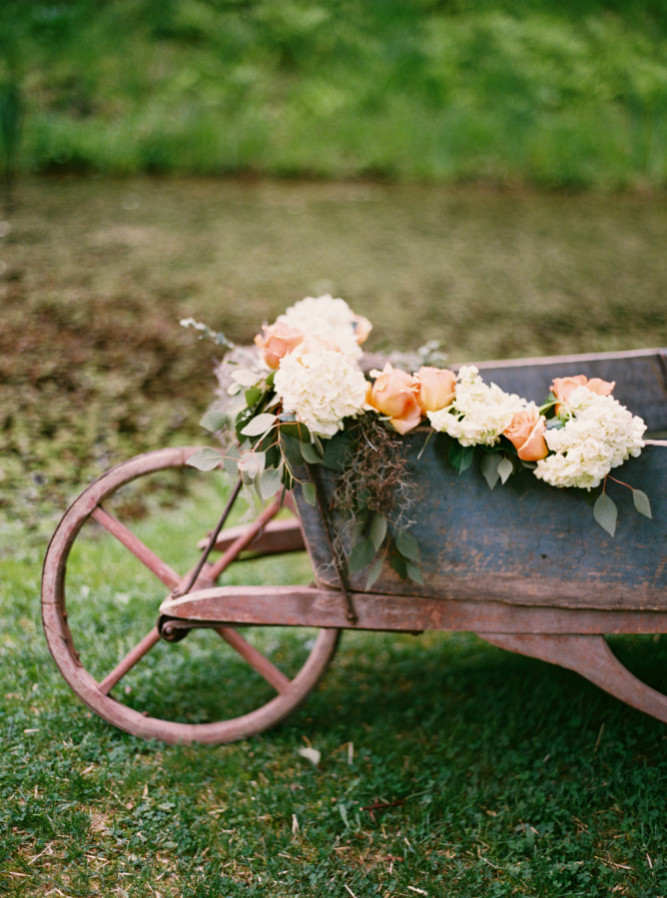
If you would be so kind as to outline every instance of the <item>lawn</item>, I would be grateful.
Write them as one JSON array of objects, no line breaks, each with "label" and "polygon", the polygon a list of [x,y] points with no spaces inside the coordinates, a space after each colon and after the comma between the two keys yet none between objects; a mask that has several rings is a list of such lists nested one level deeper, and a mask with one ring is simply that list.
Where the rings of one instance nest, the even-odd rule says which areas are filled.
[{"label": "lawn", "polygon": [[[505,896],[658,898],[667,895],[665,726],[616,701],[572,673],[496,649],[471,635],[346,634],[322,684],[290,718],[269,732],[229,746],[170,746],[136,739],[105,724],[72,694],[49,656],[39,618],[40,568],[49,535],[68,501],[101,470],[138,451],[201,439],[198,420],[213,395],[216,350],[177,325],[190,314],[246,343],[261,324],[307,293],[333,291],[375,322],[372,349],[410,348],[437,338],[454,361],[665,345],[665,204],[644,196],[611,197],[359,184],[61,179],[20,182],[0,234],[3,317],[0,396],[2,504],[0,508],[0,717],[4,747],[0,759],[0,893],[21,896],[234,896],[384,898]],[[85,661],[102,674],[122,654],[137,616],[141,636],[163,594],[131,569],[125,552],[108,550],[93,528],[68,566],[72,627]],[[153,713],[198,718],[246,708],[260,694],[240,665],[226,665],[220,640],[190,638],[161,648],[123,684],[123,699]],[[184,572],[227,487],[211,483],[202,492],[153,491],[136,509],[132,526]],[[622,637],[613,646],[628,667],[663,692],[666,688],[666,638]],[[229,573],[243,582],[300,583],[309,578],[305,558]],[[263,646],[291,665],[305,645],[301,635],[258,633]]]},{"label": "lawn", "polygon": [[[624,706],[570,672],[497,650],[469,634],[406,635],[347,633],[322,684],[287,721],[267,733],[229,746],[167,746],[126,735],[100,720],[70,693],[48,654],[38,618],[39,552],[28,549],[0,562],[0,606],[7,631],[0,650],[0,713],[2,722],[0,891],[7,895],[262,896],[412,896],[627,896],[651,898],[667,894],[664,818],[667,768],[664,725]],[[197,720],[200,713],[237,712],[262,695],[237,665],[225,666],[222,650],[188,644],[190,638],[157,654],[136,677],[122,683],[121,699],[157,714]],[[86,663],[108,669],[107,655],[120,651],[132,619],[145,616],[148,591],[141,576],[134,586],[126,553],[106,551],[97,533],[91,533],[71,565],[71,627]],[[190,539],[215,503],[197,494],[135,523],[138,534],[182,568],[195,551]],[[628,666],[658,688],[666,689],[667,643],[664,638],[624,637],[613,640],[615,649]],[[302,582],[304,559],[230,574],[244,582]],[[258,634],[264,648],[288,664],[299,643],[298,635]]]}]

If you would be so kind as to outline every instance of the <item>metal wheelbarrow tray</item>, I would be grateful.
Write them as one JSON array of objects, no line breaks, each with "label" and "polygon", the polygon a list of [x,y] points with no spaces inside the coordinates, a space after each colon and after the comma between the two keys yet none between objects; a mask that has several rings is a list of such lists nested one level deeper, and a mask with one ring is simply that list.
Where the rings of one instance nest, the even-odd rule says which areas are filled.
[{"label": "metal wheelbarrow tray", "polygon": [[[422,551],[423,586],[401,578],[387,565],[369,593],[364,590],[364,576],[342,576],[334,562],[330,543],[337,522],[327,513],[334,479],[318,476],[319,504],[311,508],[295,493],[298,518],[276,519],[281,502],[270,502],[254,522],[227,529],[210,541],[218,557],[181,575],[105,507],[112,496],[138,478],[185,466],[195,447],[158,450],[125,462],[103,475],[72,504],[54,534],[43,566],[43,620],[49,647],[68,684],[99,716],[134,735],[174,742],[227,742],[260,732],[288,715],[317,683],[332,658],[342,629],[418,632],[429,630],[471,631],[496,646],[571,668],[634,708],[667,722],[667,697],[638,680],[612,654],[604,635],[667,633],[667,442],[667,367],[665,350],[642,351],[479,364],[485,379],[532,399],[546,396],[552,377],[577,373],[616,381],[615,397],[647,422],[650,441],[639,456],[613,472],[619,479],[650,495],[653,520],[632,513],[631,492],[613,484],[622,514],[613,540],[592,520],[592,495],[582,490],[558,490],[536,480],[529,471],[519,473],[491,492],[476,466],[459,475],[446,463],[446,437],[438,434],[425,445],[419,432],[404,437],[415,475],[415,532]],[[152,625],[133,634],[117,651],[117,658],[101,674],[82,661],[66,607],[72,594],[66,575],[68,558],[83,526],[92,523],[138,562],[157,586]],[[149,673],[154,652],[179,650],[182,637],[205,629],[263,684],[255,706],[234,708],[226,719],[199,718],[157,699],[158,715],[146,710],[136,687],[125,685],[142,667]],[[220,578],[245,558],[275,557],[306,547],[314,569],[315,585],[237,584],[219,585]],[[307,627],[304,654],[296,667],[285,673],[271,644],[250,638],[257,631],[278,634]],[[216,669],[201,687],[219,693],[238,690]],[[206,533],[186,533],[182,539],[196,545]],[[83,590],[84,601],[95,602],[94,586]],[[187,694],[186,674],[175,673],[176,681]],[[97,640],[106,646],[102,622]],[[179,670],[176,662],[168,661],[169,671]],[[139,604],[131,596],[124,607]]]}]

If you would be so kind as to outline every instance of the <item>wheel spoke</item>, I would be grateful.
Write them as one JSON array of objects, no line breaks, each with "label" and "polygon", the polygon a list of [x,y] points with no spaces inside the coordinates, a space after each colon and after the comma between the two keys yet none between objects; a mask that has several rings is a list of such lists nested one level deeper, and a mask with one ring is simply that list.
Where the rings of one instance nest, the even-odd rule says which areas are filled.
[{"label": "wheel spoke", "polygon": [[227,549],[222,556],[211,568],[208,575],[214,582],[226,568],[255,538],[261,532],[265,526],[281,509],[281,499],[277,499],[263,510],[255,522],[247,526],[243,534],[236,539]]},{"label": "wheel spoke", "polygon": [[234,628],[224,627],[215,627],[216,632],[264,678],[279,694],[286,691],[290,684],[290,679],[278,669],[275,665],[253,646]]},{"label": "wheel spoke", "polygon": [[136,665],[160,638],[159,630],[155,626],[121,661],[99,684],[99,690],[107,695],[111,690],[120,680],[127,673]]},{"label": "wheel spoke", "polygon": [[177,586],[180,581],[178,574],[167,564],[161,559],[117,519],[99,505],[92,513],[92,517],[127,548],[164,584],[171,589]]}]

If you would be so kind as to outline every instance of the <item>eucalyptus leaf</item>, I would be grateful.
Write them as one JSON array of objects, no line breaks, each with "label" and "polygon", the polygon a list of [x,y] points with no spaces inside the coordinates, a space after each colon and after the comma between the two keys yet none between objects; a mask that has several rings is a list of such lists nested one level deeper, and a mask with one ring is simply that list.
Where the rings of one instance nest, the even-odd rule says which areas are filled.
[{"label": "eucalyptus leaf", "polygon": [[650,519],[652,519],[652,513],[649,499],[646,493],[641,490],[633,489],[632,491],[635,510]]},{"label": "eucalyptus leaf", "polygon": [[348,453],[353,439],[350,434],[344,432],[340,432],[326,442],[324,449],[323,463],[326,468],[337,471],[343,470]]},{"label": "eucalyptus leaf", "polygon": [[264,391],[260,386],[254,386],[246,390],[245,395],[245,399],[246,405],[250,408],[256,404],[263,395]]},{"label": "eucalyptus leaf", "polygon": [[237,466],[239,471],[246,475],[248,479],[253,479],[259,475],[264,471],[266,460],[266,454],[263,452],[250,451],[243,454],[240,458]]},{"label": "eucalyptus leaf", "polygon": [[471,446],[465,447],[455,440],[451,443],[448,455],[449,461],[459,474],[463,473],[471,465],[474,455],[474,447]]},{"label": "eucalyptus leaf", "polygon": [[600,526],[613,537],[616,529],[617,513],[617,507],[611,498],[604,492],[599,496],[594,505],[593,512],[595,519]]},{"label": "eucalyptus leaf", "polygon": [[201,471],[209,471],[213,470],[219,466],[222,460],[221,452],[208,446],[197,451],[190,456],[186,464]]},{"label": "eucalyptus leaf", "polygon": [[214,433],[222,429],[228,419],[227,414],[220,409],[210,408],[203,416],[200,421],[200,426],[210,432]]},{"label": "eucalyptus leaf", "polygon": [[407,576],[412,580],[422,586],[424,582],[422,573],[420,568],[415,564],[409,561],[405,563],[406,565]]},{"label": "eucalyptus leaf", "polygon": [[396,548],[405,559],[412,562],[419,563],[421,559],[421,555],[418,542],[414,536],[407,530],[397,534],[395,538]]},{"label": "eucalyptus leaf", "polygon": [[379,551],[383,544],[387,533],[387,520],[385,516],[380,513],[375,513],[371,522],[370,531],[369,535],[376,551]]},{"label": "eucalyptus leaf", "polygon": [[407,578],[407,563],[405,559],[401,556],[394,553],[391,557],[391,565],[403,580]]},{"label": "eucalyptus leaf", "polygon": [[281,433],[294,439],[301,443],[311,443],[311,436],[307,427],[299,422],[295,421],[291,423],[281,423]]},{"label": "eucalyptus leaf", "polygon": [[382,571],[384,562],[383,557],[377,557],[370,566],[365,585],[365,590],[368,591],[377,581]]},{"label": "eucalyptus leaf", "polygon": [[348,569],[350,573],[354,573],[362,569],[372,562],[375,554],[375,549],[371,540],[367,538],[353,545],[348,561]]},{"label": "eucalyptus leaf", "polygon": [[240,455],[239,455],[238,451],[234,451],[235,447],[231,447],[233,448],[228,450],[223,457],[223,466],[225,471],[232,476],[238,476],[238,463]]},{"label": "eucalyptus leaf", "polygon": [[493,490],[497,483],[499,478],[498,467],[498,454],[487,452],[483,454],[480,464],[481,471],[488,485],[490,490]]},{"label": "eucalyptus leaf", "polygon": [[318,452],[316,447],[310,443],[299,443],[299,447],[304,460],[310,464],[319,464],[322,460],[322,456]]},{"label": "eucalyptus leaf", "polygon": [[280,444],[283,456],[290,465],[299,467],[302,463],[301,449],[299,441],[285,433],[285,427],[280,427]]},{"label": "eucalyptus leaf", "polygon": [[251,437],[263,435],[275,425],[277,418],[274,414],[264,413],[252,418],[241,430],[242,435]]},{"label": "eucalyptus leaf", "polygon": [[260,495],[263,500],[267,500],[277,494],[283,486],[282,477],[282,468],[267,468],[262,473],[259,479],[258,488]]},{"label": "eucalyptus leaf", "polygon": [[315,488],[312,483],[305,481],[301,483],[301,488],[303,497],[307,504],[312,506],[316,506],[317,500]]},{"label": "eucalyptus leaf", "polygon": [[505,457],[498,463],[497,470],[502,484],[504,484],[513,472],[514,468],[512,462],[509,458]]}]

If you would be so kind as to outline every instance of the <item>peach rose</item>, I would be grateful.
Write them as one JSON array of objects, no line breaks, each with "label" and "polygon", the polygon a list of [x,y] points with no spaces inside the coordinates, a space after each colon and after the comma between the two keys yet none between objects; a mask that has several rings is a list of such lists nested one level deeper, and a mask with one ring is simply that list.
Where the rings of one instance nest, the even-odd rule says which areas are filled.
[{"label": "peach rose", "polygon": [[418,386],[417,400],[422,412],[437,411],[451,404],[455,396],[456,380],[456,374],[448,369],[440,369],[433,367],[421,367],[415,376]]},{"label": "peach rose", "polygon": [[254,339],[255,344],[260,350],[267,365],[273,369],[277,368],[282,358],[294,350],[303,340],[303,334],[299,329],[291,327],[283,322],[277,322],[269,327],[264,325],[261,334],[256,335]]},{"label": "peach rose", "polygon": [[561,378],[554,378],[550,390],[558,401],[556,408],[556,415],[560,412],[561,404],[567,404],[569,398],[574,390],[581,386],[585,386],[594,393],[601,395],[610,395],[615,386],[615,382],[608,382],[598,378],[589,379],[583,375],[577,375]]},{"label": "peach rose", "polygon": [[373,326],[367,318],[356,314],[353,318],[354,331],[356,340],[359,345],[364,343],[371,331]]},{"label": "peach rose", "polygon": [[548,451],[544,436],[546,428],[546,422],[544,416],[540,415],[538,409],[534,406],[515,413],[509,426],[502,434],[516,447],[519,458],[525,461],[535,461],[547,457]]},{"label": "peach rose", "polygon": [[416,396],[419,386],[415,378],[406,372],[395,368],[388,362],[375,381],[368,387],[366,399],[367,404],[389,418],[392,425],[399,433],[404,434],[418,425],[423,417]]}]

